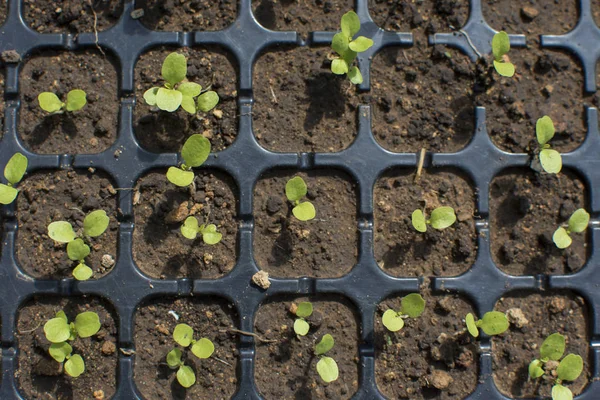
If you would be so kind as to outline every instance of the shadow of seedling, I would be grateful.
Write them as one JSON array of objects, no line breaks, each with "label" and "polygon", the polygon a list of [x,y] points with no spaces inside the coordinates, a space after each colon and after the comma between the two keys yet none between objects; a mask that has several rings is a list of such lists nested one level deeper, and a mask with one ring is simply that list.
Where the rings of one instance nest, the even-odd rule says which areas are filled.
[{"label": "shadow of seedling", "polygon": [[27,142],[31,145],[38,146],[46,142],[53,132],[62,136],[68,136],[72,138],[78,135],[78,130],[72,116],[66,113],[64,114],[54,114],[46,115],[40,123],[36,125],[27,139]]},{"label": "shadow of seedling", "polygon": [[334,76],[330,73],[319,73],[314,77],[306,80],[306,94],[309,99],[309,106],[304,123],[304,130],[312,130],[323,118],[338,119],[343,115],[346,105],[346,98],[342,91],[342,82],[346,82],[343,77]]}]

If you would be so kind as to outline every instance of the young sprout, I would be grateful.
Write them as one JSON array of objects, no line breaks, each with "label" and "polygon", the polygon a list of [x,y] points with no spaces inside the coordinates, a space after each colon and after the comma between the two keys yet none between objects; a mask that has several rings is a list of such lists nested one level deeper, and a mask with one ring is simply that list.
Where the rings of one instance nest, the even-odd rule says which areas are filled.
[{"label": "young sprout", "polygon": [[336,361],[332,358],[324,355],[334,347],[334,338],[329,334],[325,334],[319,343],[315,347],[315,355],[321,357],[317,363],[316,368],[319,375],[327,384],[338,379],[339,373]]},{"label": "young sprout", "polygon": [[185,81],[187,73],[187,61],[184,55],[176,53],[171,53],[165,59],[162,66],[162,76],[165,82],[163,87],[152,87],[144,93],[144,99],[149,106],[156,106],[160,109],[169,112],[175,112],[180,106],[186,111],[191,114],[195,114],[198,109],[204,112],[208,112],[218,104],[219,98],[216,92],[212,91],[206,91],[201,94],[202,90],[202,86],[196,83]]},{"label": "young sprout", "polygon": [[587,227],[589,222],[590,216],[584,209],[580,208],[573,213],[569,219],[567,228],[560,227],[554,232],[553,236],[553,240],[555,244],[559,249],[563,249],[569,247],[572,242],[570,235],[572,233],[580,233],[584,231]]},{"label": "young sprout", "polygon": [[185,187],[190,185],[194,179],[193,167],[197,167],[203,164],[209,156],[211,149],[211,145],[209,140],[200,134],[194,134],[187,139],[182,148],[181,155],[184,161],[180,167],[170,167],[167,172],[166,176],[169,181],[179,187]]},{"label": "young sprout", "polygon": [[87,103],[85,90],[75,89],[68,92],[66,103],[63,103],[54,93],[48,92],[43,92],[38,95],[38,101],[41,108],[48,113],[62,113],[66,111],[70,112],[77,111],[83,108]]},{"label": "young sprout", "polygon": [[427,231],[427,225],[431,225],[435,229],[442,230],[452,225],[456,221],[456,217],[453,207],[443,206],[433,210],[431,214],[431,218],[427,220],[423,211],[419,209],[415,210],[412,214],[412,226],[418,231],[423,233]]},{"label": "young sprout", "polygon": [[[214,345],[208,338],[202,338],[197,341],[193,339],[193,328],[186,324],[178,324],[173,331],[173,340],[184,348],[191,346],[191,350],[194,355],[202,360],[208,358],[214,353]],[[183,352],[178,348],[174,348],[167,354],[166,358],[168,366],[173,369],[178,369],[176,377],[181,386],[185,388],[189,388],[195,383],[196,379],[193,369],[185,364],[182,359]]]},{"label": "young sprout", "polygon": [[510,77],[514,76],[515,70],[515,66],[511,63],[507,61],[504,61],[504,55],[510,51],[510,42],[509,37],[507,33],[502,31],[495,34],[492,40],[492,50],[494,59],[493,64],[495,69],[501,76]]},{"label": "young sprout", "polygon": [[360,31],[360,21],[358,15],[353,11],[349,11],[341,17],[341,31],[334,36],[332,42],[332,49],[340,56],[332,60],[331,69],[334,74],[341,75],[346,74],[352,83],[356,85],[363,82],[363,77],[358,67],[352,65],[357,56],[357,53],[363,52],[370,48],[373,44],[373,40],[362,36],[352,39]]},{"label": "young sprout", "polygon": [[474,337],[479,337],[479,327],[484,331],[484,333],[490,336],[494,335],[498,335],[506,331],[510,325],[505,314],[497,311],[492,311],[484,314],[483,319],[475,321],[475,317],[470,313],[467,314],[465,320],[468,332]]},{"label": "young sprout", "polygon": [[300,336],[304,336],[309,332],[310,326],[306,319],[311,316],[313,312],[313,308],[312,303],[308,302],[302,302],[298,304],[295,314],[297,318],[294,323],[294,327],[293,328],[296,334]]},{"label": "young sprout", "polygon": [[204,243],[211,245],[217,244],[222,238],[222,234],[216,231],[216,225],[212,224],[207,225],[203,224],[199,226],[198,221],[195,216],[191,216],[186,219],[181,227],[181,232],[183,236],[193,241],[199,233],[201,235]]},{"label": "young sprout", "polygon": [[301,177],[296,176],[288,181],[285,188],[286,198],[295,206],[292,210],[293,215],[300,221],[305,221],[312,220],[316,215],[316,211],[314,206],[310,201],[299,202],[307,193],[307,185]]},{"label": "young sprout", "polygon": [[52,358],[60,363],[64,363],[64,372],[75,379],[85,371],[85,364],[83,358],[77,354],[72,354],[73,348],[66,340],[73,341],[78,337],[85,338],[93,336],[99,331],[101,326],[98,314],[94,312],[84,312],[77,315],[74,322],[69,323],[66,314],[62,311],[58,311],[55,317],[46,322],[43,329],[47,340],[52,343],[48,351]]},{"label": "young sprout", "polygon": [[551,149],[551,147],[548,143],[553,137],[555,133],[555,130],[553,122],[549,116],[544,116],[536,121],[536,135],[539,146],[539,157],[542,168],[548,173],[552,173],[557,174],[562,169],[562,159],[560,154],[558,151]]},{"label": "young sprout", "polygon": [[425,300],[417,293],[412,293],[402,298],[400,310],[396,311],[392,309],[385,311],[382,317],[382,323],[389,331],[394,332],[401,330],[404,325],[404,319],[409,318],[417,318],[422,314],[425,308]]},{"label": "young sprout", "polygon": [[83,226],[83,238],[79,238],[70,223],[66,221],[56,221],[49,224],[48,229],[48,236],[55,241],[61,243],[67,243],[67,254],[70,260],[79,262],[72,273],[74,278],[78,280],[87,280],[92,276],[93,272],[91,268],[85,264],[85,259],[90,253],[90,247],[87,243],[90,237],[97,237],[103,234],[109,226],[109,218],[104,210],[91,211],[84,219]]},{"label": "young sprout", "polygon": [[537,379],[543,376],[547,371],[549,376],[554,379],[554,385],[552,389],[552,400],[573,400],[573,395],[571,390],[562,385],[563,381],[575,381],[583,371],[583,360],[581,356],[573,354],[569,354],[559,362],[565,351],[565,337],[557,332],[547,337],[542,344],[540,348],[540,359],[536,359],[531,362],[528,369],[529,376],[533,379]]},{"label": "young sprout", "polygon": [[14,188],[13,186],[20,182],[27,169],[28,163],[27,157],[20,153],[15,153],[9,160],[4,169],[4,175],[9,184],[0,184],[0,203],[7,205],[12,203],[18,195],[19,190]]}]

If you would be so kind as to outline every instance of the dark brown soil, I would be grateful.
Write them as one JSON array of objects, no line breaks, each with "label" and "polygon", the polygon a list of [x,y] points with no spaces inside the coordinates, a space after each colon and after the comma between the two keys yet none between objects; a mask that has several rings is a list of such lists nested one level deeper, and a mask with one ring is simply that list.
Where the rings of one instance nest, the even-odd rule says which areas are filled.
[{"label": "dark brown soil", "polygon": [[227,27],[236,19],[237,13],[237,0],[193,0],[189,1],[161,0],[141,0],[136,3],[136,9],[144,9],[144,15],[140,20],[147,28],[159,31],[214,31],[223,29]]},{"label": "dark brown soil", "polygon": [[[384,175],[376,184],[374,191],[374,212],[375,224],[374,249],[376,260],[383,270],[394,276],[454,276],[465,272],[474,262],[477,252],[476,235],[474,223],[475,204],[474,191],[467,181],[459,175],[445,171],[422,175],[418,183],[414,183],[414,171],[398,171]],[[452,206],[457,216],[457,222],[449,228],[439,231],[429,226],[426,233],[418,233],[411,224],[411,216],[415,209],[423,209],[426,202],[426,215],[429,216],[432,210],[440,206]]]},{"label": "dark brown soil", "polygon": [[449,32],[452,26],[458,29],[466,23],[469,13],[469,4],[468,0],[423,0],[418,1],[412,0],[369,0],[369,6],[370,14],[376,24],[386,30],[408,32],[415,29],[420,33],[424,31],[431,33],[440,32]]},{"label": "dark brown soil", "polygon": [[1,3],[0,1],[0,24],[4,23],[5,20],[7,15],[7,3],[6,1],[2,1]]},{"label": "dark brown soil", "polygon": [[[254,256],[259,266],[273,276],[286,278],[306,276],[321,278],[339,277],[349,272],[356,262],[358,241],[356,214],[356,199],[355,186],[346,174],[335,171],[314,171],[307,173],[293,174],[289,172],[281,172],[265,176],[256,184],[254,202],[255,231],[254,236]],[[301,176],[308,186],[308,194],[302,201],[311,201],[315,207],[317,215],[315,219],[303,222],[296,219],[292,214],[292,205],[285,196],[285,184],[294,176]]]},{"label": "dark brown soil", "polygon": [[[213,152],[222,150],[233,142],[237,134],[237,81],[234,61],[225,53],[217,49],[183,48],[185,49],[169,49],[153,50],[143,54],[138,61],[135,70],[135,83],[137,103],[134,112],[134,128],[137,139],[144,148],[153,152],[178,152],[189,135],[201,133],[211,141]],[[188,58],[188,80],[202,85],[204,90],[210,88],[218,93],[220,101],[215,109],[206,114],[200,111],[195,115],[189,114],[181,108],[173,113],[162,111],[147,105],[143,98],[143,93],[151,87],[164,85],[160,70],[164,59],[173,51],[183,54]],[[218,117],[219,111],[222,111],[222,116]]]},{"label": "dark brown soil", "polygon": [[[5,75],[5,71],[1,63],[0,64],[0,99],[4,99],[4,95]],[[4,114],[5,104],[4,106],[5,101],[1,101],[0,104],[0,139],[4,131]],[[0,12],[1,14],[1,9]]]},{"label": "dark brown soil", "polygon": [[[375,321],[375,340],[376,358],[375,369],[377,385],[384,395],[391,399],[407,398],[412,399],[464,399],[475,389],[477,382],[478,345],[468,334],[460,334],[465,328],[463,320],[467,313],[474,312],[473,307],[460,297],[450,295],[444,296],[433,296],[428,293],[423,293],[426,303],[425,311],[419,318],[406,318],[404,327],[398,332],[390,332],[381,324],[381,317],[388,308],[399,309],[401,297],[387,299],[380,305]],[[434,371],[440,371],[446,377],[450,376],[451,382],[446,389],[440,390],[432,385]]]},{"label": "dark brown soil", "polygon": [[[119,106],[117,87],[118,83],[116,69],[112,62],[93,49],[78,53],[47,51],[26,61],[20,75],[21,104],[18,129],[26,147],[34,152],[46,154],[65,153],[98,153],[107,149],[115,141],[117,130]],[[64,102],[69,91],[75,89],[81,89],[86,92],[88,104],[78,111],[61,114],[49,114],[40,108],[37,98],[41,92],[53,92]]]},{"label": "dark brown soil", "polygon": [[502,298],[497,304],[496,310],[504,312],[512,308],[519,308],[528,322],[521,329],[514,324],[501,336],[492,338],[492,352],[495,384],[502,393],[510,397],[529,398],[539,396],[550,397],[552,385],[541,378],[537,382],[528,380],[528,366],[531,361],[540,358],[539,348],[544,340],[551,334],[557,332],[567,337],[565,356],[570,353],[581,355],[584,361],[584,371],[575,382],[565,382],[564,385],[570,388],[576,396],[583,391],[591,377],[591,369],[589,347],[588,327],[586,321],[588,312],[583,298],[567,293],[538,294],[524,293],[516,293],[510,297]]},{"label": "dark brown soil", "polygon": [[55,0],[51,1],[47,0],[24,0],[24,5],[23,9],[25,22],[38,32],[43,33],[54,33],[58,32],[77,33],[92,33],[96,31],[103,31],[113,26],[121,16],[123,8],[123,0]]},{"label": "dark brown soil", "polygon": [[492,259],[504,271],[513,275],[558,274],[573,273],[580,269],[586,261],[589,253],[587,249],[588,233],[572,234],[573,244],[568,248],[560,251],[552,241],[553,232],[560,226],[566,223],[575,210],[586,206],[586,188],[580,179],[568,171],[561,171],[560,175],[539,174],[525,170],[517,170],[495,178],[491,184],[490,195],[490,222]]},{"label": "dark brown soil", "polygon": [[320,31],[336,31],[340,29],[340,21],[344,13],[354,9],[354,3],[350,0],[311,0],[300,2],[292,0],[282,0],[278,1],[268,0],[259,0],[253,3],[253,11],[256,18],[259,23],[268,29],[279,31],[296,31],[306,39],[309,32]]},{"label": "dark brown soil", "polygon": [[[257,333],[268,340],[278,340],[274,343],[257,343],[255,375],[257,387],[263,397],[269,399],[350,399],[358,387],[358,324],[353,306],[347,301],[335,301],[331,299],[319,299],[297,298],[287,301],[268,303],[261,306],[256,316],[255,325]],[[325,334],[332,334],[335,345],[326,355],[333,358],[338,365],[339,377],[336,381],[326,384],[319,376],[315,367],[320,358],[314,356],[314,347]],[[314,310],[312,316],[307,319],[312,328],[305,337],[298,337],[293,330],[295,316],[289,310],[292,302],[312,301]]]},{"label": "dark brown soil", "polygon": [[332,74],[328,60],[329,48],[281,47],[271,52],[267,53],[258,59],[254,69],[254,94],[256,103],[253,109],[253,129],[260,144],[270,150],[280,152],[330,152],[339,151],[349,146],[354,139],[357,128],[357,116],[356,111],[360,101],[353,86],[347,78]]},{"label": "dark brown soil", "polygon": [[94,272],[92,279],[101,277],[110,272],[112,266],[102,266],[102,256],[107,254],[116,259],[118,225],[116,209],[116,192],[107,177],[98,171],[92,174],[87,171],[62,171],[54,172],[46,171],[29,176],[18,186],[21,191],[17,199],[16,214],[19,228],[16,243],[16,254],[19,264],[25,273],[37,278],[49,278],[56,279],[72,276],[72,270],[77,264],[68,258],[65,244],[60,244],[47,237],[47,227],[51,222],[65,220],[71,223],[76,232],[83,226],[83,220],[89,212],[100,209],[105,210],[110,219],[109,227],[105,233],[96,238],[90,238],[91,253],[86,259],[86,263]]},{"label": "dark brown soil", "polygon": [[[212,279],[220,277],[229,272],[235,264],[238,252],[236,243],[238,226],[235,218],[236,212],[235,185],[231,178],[221,173],[200,172],[195,179],[196,192],[192,195],[189,188],[178,188],[167,180],[164,172],[154,172],[143,177],[135,187],[140,194],[139,203],[134,206],[136,228],[133,237],[133,254],[138,267],[145,273],[153,277],[164,279],[169,278],[190,277],[198,279]],[[180,228],[186,217],[194,214],[200,223],[211,223],[217,225],[217,229],[223,236],[221,241],[215,245],[206,245],[200,235],[193,241],[182,236]]]},{"label": "dark brown soil", "polygon": [[594,19],[597,25],[600,25],[600,0],[592,0],[591,3],[591,8]]},{"label": "dark brown soil", "polygon": [[[18,369],[15,377],[18,381],[21,393],[26,399],[94,399],[94,392],[102,391],[106,400],[114,395],[116,388],[117,363],[118,353],[116,346],[117,328],[111,307],[101,300],[94,298],[51,298],[42,299],[35,298],[20,309],[17,324],[19,356]],[[79,338],[69,343],[73,348],[73,354],[81,354],[85,363],[85,372],[74,380],[62,371],[62,366],[48,355],[50,344],[46,339],[43,329],[44,324],[61,310],[65,312],[70,322],[80,313],[90,311],[97,312],[102,326],[98,333],[90,338]]]},{"label": "dark brown soil", "polygon": [[[235,336],[228,333],[228,329],[235,327],[234,321],[237,317],[232,306],[222,299],[184,299],[155,301],[140,308],[135,316],[135,346],[136,350],[134,372],[136,386],[145,399],[229,399],[237,389],[238,355]],[[178,323],[189,324],[194,330],[194,339],[205,337],[212,341],[216,350],[209,359],[198,359],[191,352],[178,346],[172,338],[172,332]],[[180,386],[176,379],[176,370],[171,370],[166,363],[166,354],[175,347],[180,347],[184,352],[184,363],[192,367],[196,373],[196,383],[187,390]],[[179,317],[178,322],[169,312],[174,311]]]}]

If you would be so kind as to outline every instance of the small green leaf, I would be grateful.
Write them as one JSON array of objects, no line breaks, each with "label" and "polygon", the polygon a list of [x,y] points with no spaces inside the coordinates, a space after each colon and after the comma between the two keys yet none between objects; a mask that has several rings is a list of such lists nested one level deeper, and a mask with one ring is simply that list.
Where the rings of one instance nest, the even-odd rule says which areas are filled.
[{"label": "small green leaf", "polygon": [[184,96],[195,97],[197,97],[201,92],[202,86],[196,83],[190,82],[184,82],[179,85],[178,86],[176,90],[180,91]]},{"label": "small green leaf", "polygon": [[544,371],[542,367],[542,362],[539,360],[535,359],[529,364],[528,371],[529,375],[532,379],[536,379],[544,375]]},{"label": "small green leaf", "polygon": [[68,319],[64,311],[61,310],[56,313],[55,317],[60,318],[61,318],[66,322],[68,323]]},{"label": "small green leaf", "polygon": [[589,223],[590,215],[582,208],[575,211],[570,218],[568,224],[570,232],[580,233],[584,231],[587,227]]},{"label": "small green leaf", "polygon": [[110,220],[105,211],[103,210],[95,210],[87,215],[84,220],[83,224],[84,230],[84,234],[91,237],[97,237],[104,233],[108,227]]},{"label": "small green leaf", "polygon": [[83,281],[87,280],[91,278],[93,274],[93,270],[88,266],[84,263],[82,262],[77,265],[74,269],[72,273],[73,277],[79,281]]},{"label": "small green leaf", "polygon": [[502,76],[506,77],[510,77],[514,76],[515,71],[515,67],[512,63],[508,62],[502,62],[494,60],[493,63],[495,70]]},{"label": "small green leaf", "polygon": [[184,144],[181,151],[182,157],[186,165],[192,167],[197,167],[203,164],[207,159],[211,150],[211,145],[209,140],[200,134],[194,134],[189,137]]},{"label": "small green leaf", "polygon": [[443,207],[439,207],[432,211],[430,221],[432,227],[436,229],[441,230],[446,228],[452,225],[456,221],[456,217],[453,207],[444,206]]},{"label": "small green leaf", "polygon": [[49,92],[43,92],[38,95],[38,101],[40,106],[43,110],[47,112],[52,113],[60,111],[65,104],[53,93]]},{"label": "small green leaf", "polygon": [[287,199],[291,202],[299,201],[301,199],[307,194],[307,185],[301,177],[297,176],[287,181],[285,191]]},{"label": "small green leaf", "polygon": [[178,109],[182,102],[183,96],[180,91],[163,88],[159,88],[156,97],[156,104],[160,109],[168,112],[172,112]]},{"label": "small green leaf", "polygon": [[563,359],[561,361],[557,369],[557,377],[562,380],[567,381],[574,381],[579,377],[583,370],[583,360],[581,356],[573,354],[569,354]]},{"label": "small green leaf", "polygon": [[94,312],[88,311],[77,315],[75,321],[75,326],[77,333],[80,337],[85,338],[90,337],[94,335],[100,330],[101,326],[100,320],[98,314]]},{"label": "small green leaf", "polygon": [[353,51],[358,53],[363,52],[367,50],[372,46],[374,42],[370,39],[363,36],[360,36],[355,39],[349,43],[349,48]]},{"label": "small green leaf", "polygon": [[304,319],[300,318],[299,318],[295,320],[294,325],[293,327],[294,331],[297,335],[304,336],[309,332],[310,326]]},{"label": "small green leaf", "polygon": [[174,369],[180,366],[181,364],[182,352],[179,348],[174,348],[167,354],[166,359],[167,363],[170,368]]},{"label": "small green leaf", "polygon": [[14,185],[20,182],[27,169],[28,163],[27,157],[22,154],[17,152],[10,158],[5,167],[4,171],[4,175],[7,180],[10,184]]},{"label": "small green leaf", "polygon": [[334,344],[334,340],[332,336],[329,334],[325,334],[322,338],[320,342],[315,346],[315,355],[319,356],[324,354],[333,348]]},{"label": "small green leaf", "polygon": [[186,78],[187,70],[187,62],[185,56],[174,52],[168,55],[165,59],[162,66],[162,71],[161,71],[163,79],[166,81],[172,86],[182,81]]},{"label": "small green leaf", "polygon": [[308,302],[300,302],[297,307],[296,314],[297,317],[303,318],[307,318],[311,316],[313,312],[313,307],[312,303]]},{"label": "small green leaf", "polygon": [[559,384],[555,384],[552,389],[552,400],[573,400],[573,395],[570,389],[566,387]]},{"label": "small green leaf", "polygon": [[555,150],[551,149],[544,149],[540,151],[540,160],[542,167],[547,173],[551,173],[555,174],[559,173],[562,167],[562,158],[559,152]]},{"label": "small green leaf", "polygon": [[[357,56],[357,53],[349,49],[347,51],[342,54],[341,53],[341,57],[348,65],[348,66],[352,65]],[[360,71],[358,71],[358,72],[360,76]],[[362,75],[361,77],[361,83],[362,81]],[[357,69],[359,68],[355,67],[353,67]]]},{"label": "small green leaf", "polygon": [[194,178],[194,173],[191,171],[185,171],[179,168],[175,167],[170,167],[167,172],[166,176],[169,181],[179,187],[184,187],[188,186],[193,182]]},{"label": "small green leaf", "polygon": [[65,319],[58,317],[51,319],[45,323],[44,328],[44,332],[47,339],[49,341],[52,343],[60,343],[64,342],[69,339],[71,334],[70,330],[69,325]]},{"label": "small green leaf", "polygon": [[306,221],[314,219],[316,215],[316,211],[314,205],[310,202],[306,201],[299,204],[292,209],[293,214],[298,220],[302,221]]},{"label": "small green leaf", "polygon": [[83,90],[79,89],[75,89],[70,91],[67,95],[66,110],[71,112],[73,111],[77,111],[81,109],[85,106],[87,102],[86,98],[86,94]]},{"label": "small green leaf", "polygon": [[507,54],[510,50],[510,41],[509,37],[507,33],[502,31],[495,34],[492,40],[492,50],[495,61],[501,61],[503,55]]},{"label": "small green leaf", "polygon": [[402,329],[404,325],[404,321],[402,317],[394,310],[389,309],[384,312],[382,319],[382,323],[389,331],[394,332],[398,331]]},{"label": "small green leaf", "polygon": [[143,96],[146,103],[151,106],[155,106],[156,104],[156,98],[159,88],[160,87],[152,87],[145,92]]},{"label": "small green leaf", "polygon": [[214,224],[210,224],[206,226],[202,232],[202,236],[203,242],[209,245],[214,245],[218,243],[219,243],[222,238],[222,234],[216,231],[216,227]]},{"label": "small green leaf", "polygon": [[55,241],[62,243],[66,243],[70,242],[75,239],[76,235],[70,223],[65,221],[57,221],[49,224],[48,229],[48,236]]},{"label": "small green leaf", "polygon": [[90,253],[90,248],[82,239],[78,238],[67,244],[67,253],[70,260],[77,261],[81,261],[85,259]]},{"label": "small green leaf", "polygon": [[425,301],[420,294],[416,293],[412,293],[402,298],[401,303],[401,313],[410,317],[413,318],[419,317],[425,309]]},{"label": "small green leaf", "polygon": [[540,348],[540,355],[542,359],[547,359],[557,361],[561,358],[565,350],[565,337],[558,333],[554,333],[547,337],[542,344]]},{"label": "small green leaf", "polygon": [[61,343],[52,343],[49,349],[49,353],[53,359],[60,363],[64,362],[67,356],[69,356],[72,352],[72,347],[66,341]]},{"label": "small green leaf", "polygon": [[566,229],[562,227],[559,227],[554,233],[552,238],[557,248],[562,249],[566,248],[570,246],[572,242],[572,240]]},{"label": "small green leaf", "polygon": [[83,359],[79,354],[72,355],[65,363],[64,368],[65,372],[71,377],[76,378],[80,376],[85,370],[85,364]]},{"label": "small green leaf", "polygon": [[180,345],[184,347],[188,347],[193,339],[193,328],[186,324],[178,324],[175,328],[173,332],[173,337],[176,342]]},{"label": "small green leaf", "polygon": [[195,114],[197,110],[196,107],[195,99],[189,96],[183,95],[182,99],[181,106],[185,111],[191,114]]},{"label": "small green leaf", "polygon": [[219,103],[219,98],[218,94],[214,91],[207,91],[199,96],[197,100],[197,108],[203,112],[207,113],[215,107]]},{"label": "small green leaf", "polygon": [[413,226],[418,232],[422,232],[423,233],[427,231],[427,226],[425,217],[423,212],[419,208],[412,213],[411,220]]},{"label": "small green leaf", "polygon": [[178,368],[177,374],[177,379],[181,386],[185,388],[189,388],[195,383],[196,379],[194,372],[192,368],[188,366],[183,365]]},{"label": "small green leaf", "polygon": [[327,383],[333,382],[338,379],[339,373],[337,364],[333,358],[329,357],[322,357],[318,362],[316,366],[319,376]]},{"label": "small green leaf", "polygon": [[342,33],[346,36],[350,38],[354,36],[360,29],[360,20],[357,14],[353,11],[349,11],[342,16],[341,21],[341,27]]},{"label": "small green leaf", "polygon": [[188,216],[181,227],[181,232],[184,237],[188,239],[193,240],[197,237],[198,231],[198,220],[193,216]]},{"label": "small green leaf", "polygon": [[0,204],[4,204],[6,205],[10,204],[14,201],[18,194],[19,190],[16,189],[10,186],[4,184],[0,184]]},{"label": "small green leaf", "polygon": [[552,119],[548,116],[543,116],[536,121],[536,136],[538,143],[542,146],[548,142],[552,139],[555,133],[555,128]]},{"label": "small green leaf", "polygon": [[334,59],[331,65],[331,69],[334,74],[341,75],[348,73],[349,69],[348,70],[348,65],[345,60],[341,59]]},{"label": "small green leaf", "polygon": [[474,337],[478,337],[479,335],[479,331],[475,322],[475,320],[473,314],[469,313],[466,316],[465,320],[468,332]]},{"label": "small green leaf", "polygon": [[191,350],[193,354],[197,357],[201,359],[205,359],[210,357],[213,353],[215,348],[213,342],[206,338],[202,338],[195,342],[192,346]]},{"label": "small green leaf", "polygon": [[358,67],[354,66],[348,71],[348,77],[353,84],[357,85],[363,83],[363,78],[361,73]]},{"label": "small green leaf", "polygon": [[498,335],[506,331],[509,326],[509,322],[505,314],[497,311],[492,311],[484,314],[480,325],[481,329],[488,335]]},{"label": "small green leaf", "polygon": [[336,34],[335,34],[332,40],[332,45],[331,43],[332,48],[337,54],[342,55],[347,51],[349,44],[349,38],[341,32]]}]

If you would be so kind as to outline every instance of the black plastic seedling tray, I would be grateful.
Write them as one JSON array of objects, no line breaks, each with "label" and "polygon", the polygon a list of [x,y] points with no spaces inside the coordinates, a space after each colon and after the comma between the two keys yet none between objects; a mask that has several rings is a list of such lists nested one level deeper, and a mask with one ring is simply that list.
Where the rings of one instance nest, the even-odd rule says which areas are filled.
[{"label": "black plastic seedling tray", "polygon": [[[114,54],[120,67],[120,122],[117,140],[111,148],[99,154],[35,155],[24,147],[17,133],[19,106],[19,63],[6,63],[5,110],[5,129],[0,146],[0,166],[18,151],[27,155],[30,161],[28,173],[42,169],[85,169],[92,167],[106,171],[118,188],[132,188],[139,177],[149,170],[173,165],[178,162],[178,154],[152,154],[142,149],[134,136],[132,118],[135,101],[133,79],[135,62],[142,52],[156,46],[191,47],[197,45],[215,44],[230,50],[238,64],[239,131],[236,141],[224,151],[211,155],[204,167],[222,170],[232,176],[238,188],[239,254],[237,265],[227,276],[216,280],[156,280],[143,275],[134,263],[132,255],[133,209],[131,190],[118,190],[118,201],[121,213],[117,261],[111,273],[98,280],[77,282],[72,279],[54,280],[32,279],[20,269],[15,256],[16,220],[13,206],[3,207],[4,232],[0,270],[0,290],[2,361],[1,400],[21,399],[15,377],[18,359],[15,319],[21,304],[33,295],[69,296],[86,294],[100,296],[110,301],[118,316],[118,349],[133,350],[133,318],[137,305],[151,297],[216,295],[229,299],[237,309],[239,329],[252,332],[255,311],[267,297],[284,294],[312,295],[329,293],[342,295],[354,302],[360,314],[359,387],[355,399],[384,399],[376,387],[374,371],[374,321],[377,305],[387,296],[418,291],[419,278],[392,278],[379,269],[373,255],[373,186],[383,172],[394,167],[416,167],[417,154],[388,152],[378,145],[371,131],[370,107],[361,106],[358,111],[359,127],[357,137],[350,147],[339,153],[272,153],[259,146],[252,132],[252,70],[255,59],[266,47],[286,43],[306,45],[295,32],[274,32],[262,28],[252,16],[250,0],[239,0],[238,19],[225,30],[214,32],[157,32],[149,30],[131,16],[135,1],[125,1],[122,17],[114,27],[98,34],[98,44]],[[305,171],[320,168],[346,170],[357,183],[358,200],[359,261],[348,275],[336,279],[273,279],[267,292],[250,284],[251,277],[258,269],[253,257],[253,188],[262,173],[276,168],[294,168]],[[539,292],[549,289],[570,289],[586,298],[590,311],[592,380],[579,399],[600,399],[600,251],[600,226],[597,218],[600,212],[600,139],[597,109],[587,108],[588,133],[585,142],[576,150],[563,156],[564,167],[574,170],[584,178],[590,191],[591,239],[592,251],[587,265],[575,274],[564,276],[508,276],[496,267],[490,255],[489,214],[489,186],[493,177],[509,167],[528,167],[530,155],[505,153],[493,145],[486,131],[485,108],[476,108],[476,131],[472,140],[464,150],[451,154],[426,154],[425,168],[454,167],[466,173],[475,184],[477,196],[478,257],[471,269],[456,278],[432,278],[433,289],[464,294],[471,300],[480,314],[491,310],[500,297],[516,289],[528,289]],[[36,34],[23,22],[21,0],[8,0],[8,17],[0,29],[0,52],[15,49],[24,60],[32,51],[42,48],[73,50],[97,46],[94,34]],[[561,47],[574,53],[582,62],[585,72],[585,90],[596,91],[595,66],[600,56],[600,31],[592,19],[590,0],[580,0],[580,20],[574,31],[562,36],[541,36],[542,47]],[[459,48],[475,60],[477,51],[487,55],[494,32],[484,21],[480,1],[471,1],[469,21],[462,31],[430,36],[430,42]],[[374,38],[375,46],[358,57],[365,79],[360,89],[368,90],[370,60],[383,46],[413,46],[413,34],[386,32],[377,27],[369,15],[367,0],[356,0],[356,10],[362,21],[361,34]],[[255,344],[252,337],[242,336],[239,343],[240,368],[238,390],[234,398],[260,398],[254,382]],[[471,399],[505,399],[493,384],[490,340],[480,340],[479,383]],[[116,399],[127,400],[141,398],[133,381],[134,353],[119,353]],[[315,44],[329,43],[334,32],[314,32],[308,40]],[[525,46],[525,36],[511,35],[513,46]],[[117,159],[114,154],[117,149],[123,151]]]}]

